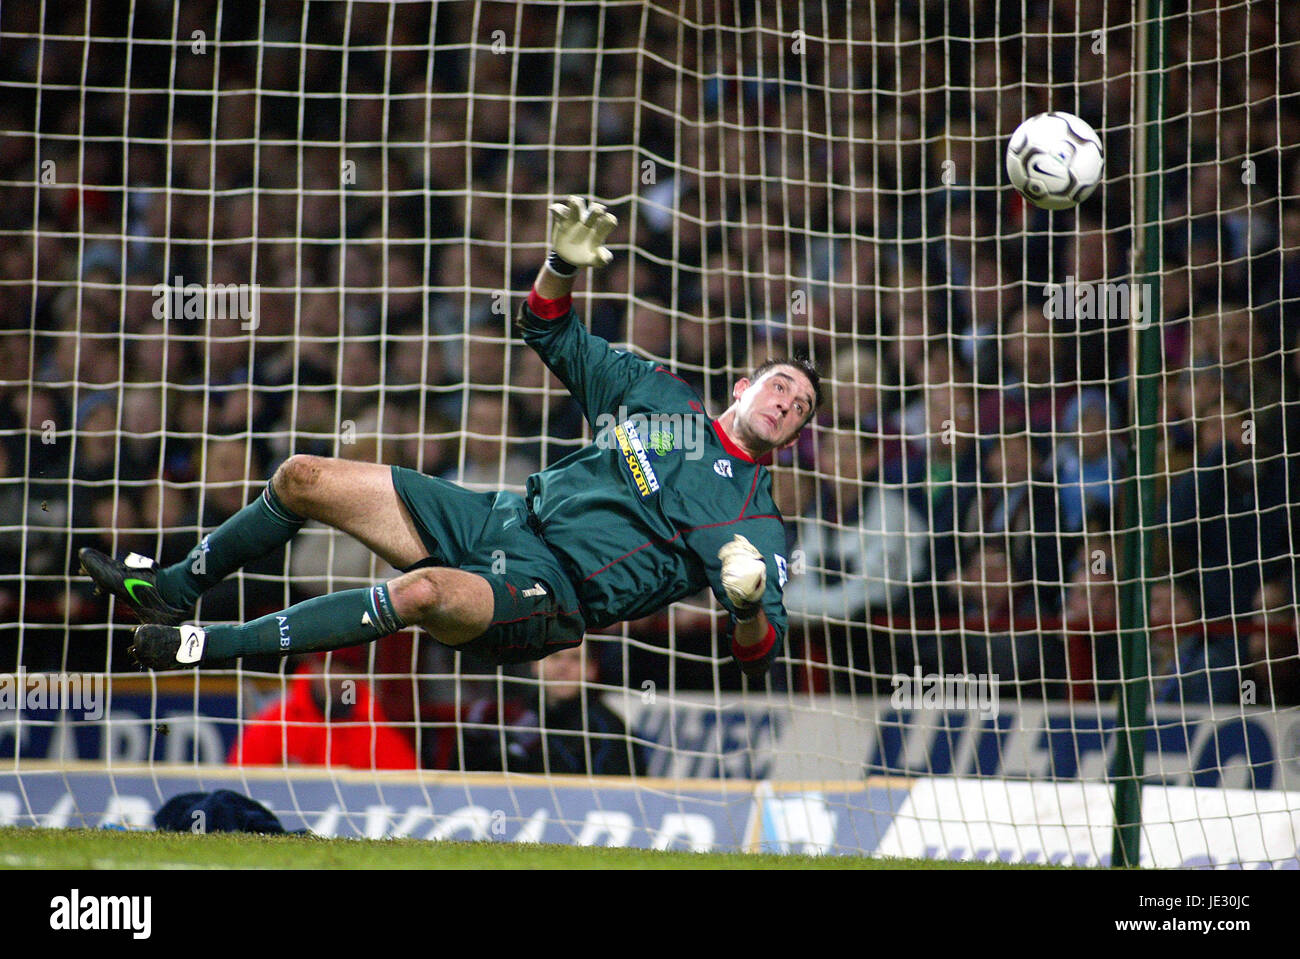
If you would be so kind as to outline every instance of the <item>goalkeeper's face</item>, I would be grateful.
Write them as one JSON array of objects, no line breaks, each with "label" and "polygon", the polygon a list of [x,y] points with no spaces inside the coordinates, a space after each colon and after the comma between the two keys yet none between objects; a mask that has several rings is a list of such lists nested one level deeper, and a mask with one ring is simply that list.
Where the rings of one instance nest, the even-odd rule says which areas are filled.
[{"label": "goalkeeper's face", "polygon": [[736,403],[735,427],[750,448],[767,452],[793,445],[815,409],[815,392],[806,375],[794,367],[778,366],[765,371],[757,380],[742,378],[736,382],[732,392]]}]

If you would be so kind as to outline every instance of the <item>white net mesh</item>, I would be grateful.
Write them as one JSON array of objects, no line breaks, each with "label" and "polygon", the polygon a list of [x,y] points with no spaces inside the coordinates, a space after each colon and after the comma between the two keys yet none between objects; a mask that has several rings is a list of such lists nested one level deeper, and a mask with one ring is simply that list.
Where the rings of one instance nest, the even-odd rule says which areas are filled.
[{"label": "white net mesh", "polygon": [[[1146,863],[1287,861],[1296,849],[1300,680],[1294,593],[1296,303],[1300,293],[1300,108],[1296,27],[1279,3],[1187,4],[1144,22],[1125,4],[984,2],[878,5],[718,3],[136,3],[7,4],[0,15],[0,499],[0,670],[111,678],[104,715],[0,698],[1,820],[67,823],[66,793],[90,819],[140,817],[170,793],[176,762],[207,783],[231,779],[321,831],[1088,861],[1109,857],[1124,597],[1146,596],[1149,716],[1138,732],[1147,754]],[[128,668],[131,617],[92,595],[74,567],[80,546],[178,560],[296,451],[411,467],[479,489],[514,488],[590,438],[578,408],[509,324],[547,248],[547,203],[572,192],[601,199],[619,216],[614,263],[580,283],[576,306],[598,335],[669,363],[720,414],[735,381],[768,355],[805,351],[822,370],[828,401],[814,427],[771,468],[790,536],[789,637],[765,690],[745,688],[727,652],[727,622],[708,594],[589,638],[577,660],[491,672],[411,631],[331,661],[332,711],[371,722],[303,725],[274,710],[312,703],[298,663],[259,658],[202,678],[144,677]],[[380,581],[393,572],[348,537],[314,526],[204,596],[199,622],[243,622],[312,595]],[[1052,108],[1086,117],[1105,141],[1106,181],[1077,211],[1051,214],[1027,205],[1007,184],[1002,150],[1022,119]],[[1136,485],[1137,344],[1156,326],[1154,465]],[[390,766],[511,772],[507,778],[468,781],[342,772]],[[216,767],[256,728],[271,771]],[[1146,36],[1164,32],[1165,97],[1149,102]],[[1145,233],[1144,191],[1159,191],[1157,230]],[[1139,522],[1144,569],[1121,559]],[[332,766],[319,781],[289,774],[302,761]],[[1152,110],[1163,142],[1153,157],[1143,141]],[[636,774],[616,786],[559,774]],[[1235,824],[1225,839],[1204,824],[1212,814]],[[144,762],[138,782],[116,767]],[[1146,488],[1149,510],[1125,509]]]}]

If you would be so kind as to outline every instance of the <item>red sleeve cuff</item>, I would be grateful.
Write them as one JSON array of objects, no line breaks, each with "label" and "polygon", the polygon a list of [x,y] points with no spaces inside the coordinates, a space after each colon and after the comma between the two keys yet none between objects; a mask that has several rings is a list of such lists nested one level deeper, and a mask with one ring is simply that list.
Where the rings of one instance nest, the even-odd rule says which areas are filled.
[{"label": "red sleeve cuff", "polygon": [[769,622],[766,636],[759,642],[749,646],[742,646],[737,643],[733,635],[731,642],[732,655],[740,662],[752,662],[764,658],[772,650],[776,637],[775,626]]},{"label": "red sleeve cuff", "polygon": [[550,320],[561,318],[569,312],[572,306],[572,294],[567,294],[558,299],[546,299],[540,296],[534,287],[530,292],[528,299],[528,307],[539,319]]}]

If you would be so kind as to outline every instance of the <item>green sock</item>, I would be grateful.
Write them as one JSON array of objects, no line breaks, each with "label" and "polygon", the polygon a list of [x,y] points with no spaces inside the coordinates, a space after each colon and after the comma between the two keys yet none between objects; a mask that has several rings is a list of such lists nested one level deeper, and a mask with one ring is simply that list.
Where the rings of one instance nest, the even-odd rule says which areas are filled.
[{"label": "green sock", "polygon": [[203,659],[209,662],[256,655],[291,655],[313,652],[321,652],[367,643],[400,630],[406,625],[393,611],[386,584],[373,587],[351,589],[312,598],[278,613],[267,615],[243,625],[221,625],[205,627],[206,638]]},{"label": "green sock", "polygon": [[307,521],[286,508],[280,501],[268,483],[262,494],[203,538],[184,560],[157,572],[159,594],[169,604],[183,608],[191,607],[205,591],[248,563],[270,553],[286,544]]}]

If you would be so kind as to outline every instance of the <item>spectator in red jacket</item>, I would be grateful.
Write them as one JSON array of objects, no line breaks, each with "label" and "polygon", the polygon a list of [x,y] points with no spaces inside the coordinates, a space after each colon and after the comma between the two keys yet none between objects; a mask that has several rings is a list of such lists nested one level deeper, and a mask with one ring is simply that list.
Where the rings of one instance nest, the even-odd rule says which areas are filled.
[{"label": "spectator in red jacket", "polygon": [[287,696],[263,710],[245,725],[227,760],[233,765],[300,765],[339,766],[369,769],[414,769],[419,764],[413,746],[401,732],[392,726],[360,671],[360,665],[335,652],[327,675],[325,655],[314,657],[300,667],[289,681]]}]

